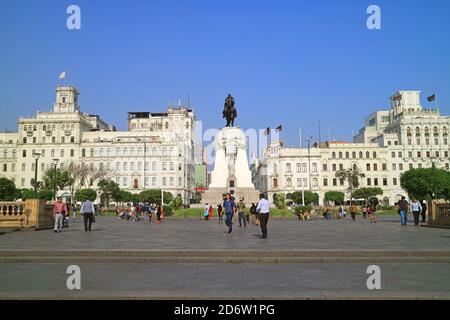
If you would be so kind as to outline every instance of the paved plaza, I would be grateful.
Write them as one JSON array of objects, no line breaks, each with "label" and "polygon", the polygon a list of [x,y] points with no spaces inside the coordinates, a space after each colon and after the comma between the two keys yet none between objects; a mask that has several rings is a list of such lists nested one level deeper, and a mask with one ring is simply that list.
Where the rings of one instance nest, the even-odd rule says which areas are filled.
[{"label": "paved plaza", "polygon": [[[349,219],[343,220],[301,222],[294,220],[272,219],[269,223],[269,240],[259,239],[260,229],[252,224],[245,229],[234,223],[235,231],[228,236],[225,226],[214,221],[203,221],[196,219],[168,219],[161,224],[118,220],[112,217],[98,217],[93,232],[84,233],[80,217],[60,234],[54,234],[52,230],[6,232],[0,235],[0,298],[158,298],[280,298],[286,299],[305,298],[450,298],[450,230],[412,226],[402,229],[396,216],[382,216],[378,224],[372,224],[360,217],[354,222]],[[82,290],[72,292],[66,288],[66,267],[73,264],[80,266],[82,274]],[[380,266],[382,274],[382,290],[368,290],[366,284],[367,277],[366,268],[372,264]]]}]

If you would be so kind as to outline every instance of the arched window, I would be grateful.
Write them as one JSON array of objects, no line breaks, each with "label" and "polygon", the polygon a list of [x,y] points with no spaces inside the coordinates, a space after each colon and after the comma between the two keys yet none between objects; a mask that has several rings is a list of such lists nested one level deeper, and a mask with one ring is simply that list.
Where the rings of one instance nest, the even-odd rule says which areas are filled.
[{"label": "arched window", "polygon": [[425,127],[424,132],[425,132],[425,136],[429,136],[430,132],[429,133],[429,128],[427,127]]},{"label": "arched window", "polygon": [[274,178],[273,181],[273,188],[277,188],[278,186],[278,182],[276,178]]},{"label": "arched window", "polygon": [[82,150],[82,157],[84,158],[86,153],[84,147]]},{"label": "arched window", "polygon": [[357,169],[357,164],[353,164],[352,168],[354,168],[352,169],[356,171]]},{"label": "arched window", "polygon": [[138,149],[138,154],[139,156],[143,156],[143,150],[140,146]]},{"label": "arched window", "polygon": [[415,128],[415,133],[416,137],[419,137],[420,135],[420,128],[418,127]]},{"label": "arched window", "polygon": [[7,158],[7,152],[8,154],[7,150],[4,150],[4,158]]},{"label": "arched window", "polygon": [[128,152],[128,148],[126,147],[125,146],[123,153],[124,156],[129,156]]},{"label": "arched window", "polygon": [[174,148],[172,146],[170,149],[170,156],[173,156],[174,152]]},{"label": "arched window", "polygon": [[345,155],[346,158],[349,158],[350,157],[349,152],[346,152]]},{"label": "arched window", "polygon": [[25,125],[24,127],[24,131],[27,131],[27,126]]},{"label": "arched window", "polygon": [[52,143],[56,143],[56,137],[53,136],[52,139]]},{"label": "arched window", "polygon": [[137,189],[138,187],[139,189],[139,183],[138,179],[134,179],[133,184],[133,188]]},{"label": "arched window", "polygon": [[24,136],[23,141],[24,144],[27,143],[27,138],[25,137]]},{"label": "arched window", "polygon": [[373,154],[373,158],[377,158],[377,154],[374,150]]},{"label": "arched window", "polygon": [[442,132],[443,130],[443,136],[448,136],[448,131],[447,127],[443,127]]},{"label": "arched window", "polygon": [[92,147],[90,150],[90,156],[91,158],[94,157],[94,150]]},{"label": "arched window", "polygon": [[135,154],[135,150],[133,146],[132,148],[131,146],[130,151],[131,156],[134,156]]},{"label": "arched window", "polygon": [[65,103],[66,101],[66,97],[62,97],[62,103]]},{"label": "arched window", "polygon": [[33,130],[33,131],[37,131],[37,125],[34,125]]},{"label": "arched window", "polygon": [[155,156],[157,155],[157,152],[156,147],[153,147],[152,150],[152,155]]},{"label": "arched window", "polygon": [[407,129],[407,136],[411,136],[412,134],[411,128],[409,126]]},{"label": "arched window", "polygon": [[46,125],[43,125],[43,131],[46,131]]},{"label": "arched window", "polygon": [[167,148],[165,147],[164,146],[162,154],[163,156],[167,156]]},{"label": "arched window", "polygon": [[288,187],[292,187],[292,181],[289,177],[286,181],[287,188]]},{"label": "arched window", "polygon": [[356,152],[352,152],[352,158],[356,158]]},{"label": "arched window", "polygon": [[318,179],[317,178],[313,178],[312,183],[312,187],[317,187],[318,185]]},{"label": "arched window", "polygon": [[286,172],[289,173],[291,172],[291,165],[292,164],[288,163],[286,165]]},{"label": "arched window", "polygon": [[361,150],[359,153],[359,158],[363,158],[363,153]]},{"label": "arched window", "polygon": [[370,158],[370,154],[367,150],[366,154],[366,158]]},{"label": "arched window", "polygon": [[339,158],[342,158],[343,157],[343,153],[341,152],[339,152]]},{"label": "arched window", "polygon": [[107,157],[111,157],[112,155],[112,149],[111,148],[107,148]]},{"label": "arched window", "polygon": [[438,133],[438,128],[436,126],[433,128],[433,132],[434,136],[438,136],[439,132]]},{"label": "arched window", "polygon": [[336,153],[334,152],[332,152],[332,158],[336,158]]}]

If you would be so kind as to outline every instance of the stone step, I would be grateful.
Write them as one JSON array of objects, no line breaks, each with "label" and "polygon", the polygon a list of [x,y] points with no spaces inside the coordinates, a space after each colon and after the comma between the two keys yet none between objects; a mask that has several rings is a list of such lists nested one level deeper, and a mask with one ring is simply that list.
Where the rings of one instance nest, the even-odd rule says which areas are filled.
[{"label": "stone step", "polygon": [[450,251],[421,251],[369,250],[303,250],[285,251],[275,250],[263,251],[259,250],[247,251],[232,250],[228,251],[213,250],[97,250],[0,250],[0,262],[52,262],[63,261],[98,262],[143,262],[166,263],[335,263],[339,262],[358,263],[375,263],[390,262],[407,263],[415,262],[426,263],[450,263]]}]

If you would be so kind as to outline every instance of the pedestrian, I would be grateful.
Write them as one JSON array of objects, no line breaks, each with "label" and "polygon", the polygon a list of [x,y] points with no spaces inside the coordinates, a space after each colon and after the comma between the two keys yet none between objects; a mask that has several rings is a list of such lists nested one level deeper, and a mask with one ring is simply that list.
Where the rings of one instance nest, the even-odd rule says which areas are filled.
[{"label": "pedestrian", "polygon": [[260,193],[260,197],[259,195],[260,200],[258,203],[256,210],[258,212],[260,221],[260,225],[262,233],[262,239],[267,239],[268,232],[267,230],[267,226],[269,218],[269,202],[265,199],[265,195]]},{"label": "pedestrian", "polygon": [[340,207],[339,205],[338,214],[338,219],[341,219],[346,217],[346,213],[342,205]]},{"label": "pedestrian", "polygon": [[353,221],[355,221],[357,212],[357,207],[355,203],[353,201],[350,208],[350,213]]},{"label": "pedestrian", "polygon": [[419,201],[414,197],[413,196],[412,202],[410,206],[410,211],[412,212],[414,219],[414,224],[417,228],[419,225],[419,217],[422,211],[422,207],[420,201]]},{"label": "pedestrian", "polygon": [[241,197],[237,205],[238,213],[239,226],[242,227],[242,224],[246,229],[246,222],[245,211],[244,211],[246,207],[244,201],[244,199],[245,198]]},{"label": "pedestrian", "polygon": [[163,214],[163,208],[162,204],[158,204],[156,215],[157,215],[157,221],[159,224],[162,220]]},{"label": "pedestrian", "polygon": [[94,219],[95,208],[93,202],[88,199],[89,200],[84,201],[81,206],[80,211],[84,218],[84,226],[85,232],[90,231],[92,231],[91,227]]},{"label": "pedestrian", "polygon": [[330,208],[327,207],[323,214],[323,217],[327,220],[331,220],[331,215]]},{"label": "pedestrian", "polygon": [[367,214],[370,221],[370,223],[377,223],[376,217],[375,212],[376,214],[376,208],[371,206],[370,204],[368,205],[367,206]]},{"label": "pedestrian", "polygon": [[252,203],[249,212],[250,210],[250,212],[252,219],[251,218],[252,222],[252,223],[256,225],[257,223],[257,216],[256,207],[255,203]]},{"label": "pedestrian", "polygon": [[223,207],[226,215],[226,218],[225,223],[228,228],[228,234],[232,234],[232,230],[233,218],[236,211],[236,206],[235,201],[231,198],[231,194],[227,193],[223,203]]},{"label": "pedestrian", "polygon": [[146,220],[149,221],[150,221],[150,206],[148,202],[145,202],[142,206],[142,211]]},{"label": "pedestrian", "polygon": [[209,207],[210,207],[208,203],[205,204],[203,215],[204,217],[205,222],[206,221],[208,221],[209,217]]},{"label": "pedestrian", "polygon": [[53,210],[53,216],[55,220],[54,229],[54,233],[61,232],[64,217],[67,211],[67,205],[63,202],[61,197],[57,197],[57,201],[54,203]]},{"label": "pedestrian", "polygon": [[400,201],[398,203],[398,208],[399,206],[398,212],[401,218],[401,224],[402,226],[406,226],[407,224],[407,214],[409,205],[407,201],[406,200],[405,196],[402,196]]},{"label": "pedestrian", "polygon": [[423,223],[427,222],[426,221],[427,205],[426,200],[423,200],[422,204],[420,205],[422,205],[422,209],[421,214],[422,218],[421,222]]},{"label": "pedestrian", "polygon": [[63,227],[67,227],[67,228],[71,227],[69,225],[69,219],[71,211],[70,212],[71,208],[71,204],[69,202],[68,204],[66,203],[67,210],[63,218]]},{"label": "pedestrian", "polygon": [[367,208],[364,206],[363,205],[362,211],[363,215],[363,219],[366,219],[367,215]]},{"label": "pedestrian", "polygon": [[219,223],[223,222],[223,217],[222,219],[223,213],[223,209],[222,204],[218,204],[217,206],[218,220]]},{"label": "pedestrian", "polygon": [[212,205],[210,205],[208,211],[208,220],[211,220],[213,215],[213,209]]}]

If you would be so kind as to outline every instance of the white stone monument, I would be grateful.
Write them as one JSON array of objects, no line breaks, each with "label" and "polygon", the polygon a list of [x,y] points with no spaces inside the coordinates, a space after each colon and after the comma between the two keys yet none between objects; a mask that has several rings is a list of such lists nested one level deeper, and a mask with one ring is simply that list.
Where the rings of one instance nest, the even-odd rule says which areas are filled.
[{"label": "white stone monument", "polygon": [[215,158],[214,169],[211,173],[211,179],[208,190],[203,194],[202,203],[217,204],[222,202],[222,195],[228,192],[232,191],[237,202],[242,196],[246,205],[251,205],[252,202],[256,203],[259,199],[259,194],[251,180],[251,173],[248,162],[246,136],[242,129],[234,127],[225,127],[219,131],[215,139]]}]

